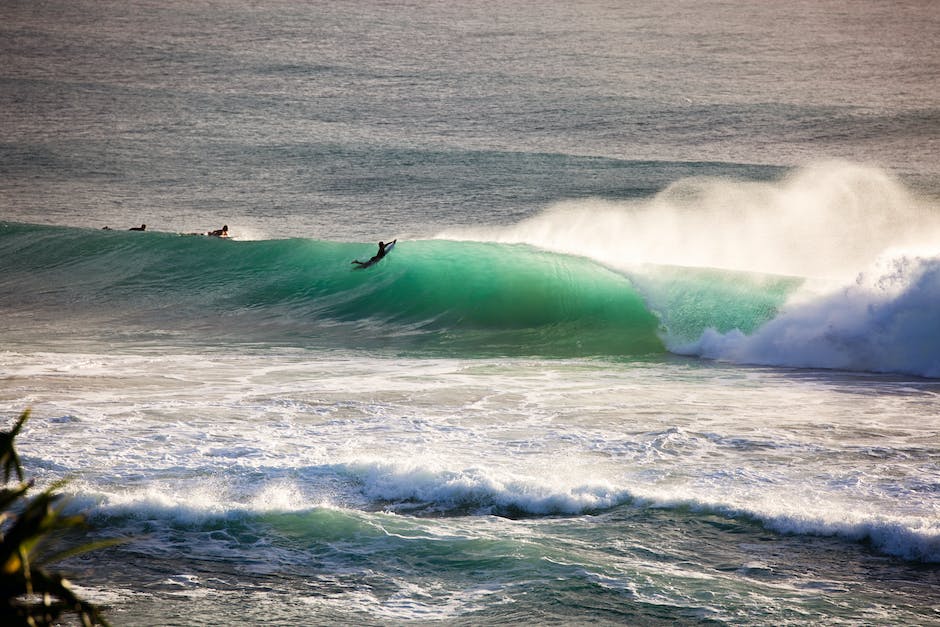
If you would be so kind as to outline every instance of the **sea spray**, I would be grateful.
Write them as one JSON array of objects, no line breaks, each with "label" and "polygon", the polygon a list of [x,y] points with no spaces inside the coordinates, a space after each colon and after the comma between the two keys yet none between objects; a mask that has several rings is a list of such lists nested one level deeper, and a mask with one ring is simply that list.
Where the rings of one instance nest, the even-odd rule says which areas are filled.
[{"label": "sea spray", "polygon": [[750,335],[738,329],[724,331],[711,327],[696,341],[690,344],[670,343],[670,349],[679,353],[753,364],[832,368],[876,372],[898,372],[930,377],[940,377],[940,335],[937,331],[940,318],[940,258],[901,255],[881,259],[852,283],[815,298],[804,298],[783,309],[780,315]]},{"label": "sea spray", "polygon": [[[940,376],[940,348],[935,321],[940,318],[940,294],[935,267],[940,257],[940,207],[910,192],[897,180],[879,168],[832,161],[799,169],[777,182],[758,182],[696,177],[678,181],[648,200],[614,201],[594,199],[562,202],[541,214],[512,226],[450,230],[441,237],[521,243],[596,260],[629,276],[649,308],[661,321],[660,333],[669,351],[745,363],[908,373],[932,377]],[[716,268],[748,272],[737,276]]]},{"label": "sea spray", "polygon": [[593,198],[560,202],[533,217],[513,225],[445,230],[439,237],[528,244],[549,250],[587,257],[616,268],[627,268],[639,264],[652,264],[720,268],[786,276],[840,278],[853,277],[887,248],[940,241],[940,209],[934,204],[916,196],[890,174],[878,168],[841,162],[827,162],[796,170],[779,181],[764,182],[702,177],[682,178],[648,199],[617,201]]}]

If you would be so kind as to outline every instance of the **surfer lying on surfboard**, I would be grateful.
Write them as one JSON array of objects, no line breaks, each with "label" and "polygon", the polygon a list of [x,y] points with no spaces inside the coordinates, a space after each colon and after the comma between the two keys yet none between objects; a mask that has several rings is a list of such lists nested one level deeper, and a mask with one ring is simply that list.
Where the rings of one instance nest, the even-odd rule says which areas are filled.
[{"label": "surfer lying on surfboard", "polygon": [[370,266],[382,259],[392,248],[397,243],[397,238],[388,243],[385,243],[381,241],[378,244],[379,248],[377,254],[367,261],[363,262],[358,260],[354,260],[350,263],[356,264],[358,268],[365,268]]}]

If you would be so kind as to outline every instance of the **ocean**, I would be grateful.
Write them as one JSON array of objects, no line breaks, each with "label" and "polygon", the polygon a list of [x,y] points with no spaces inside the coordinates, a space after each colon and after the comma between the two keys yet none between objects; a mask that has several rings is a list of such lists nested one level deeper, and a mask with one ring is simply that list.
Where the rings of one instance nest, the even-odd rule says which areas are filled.
[{"label": "ocean", "polygon": [[[34,414],[17,442],[26,472],[41,487],[66,478],[67,511],[86,514],[90,538],[126,541],[58,565],[115,625],[497,625],[520,624],[940,625],[940,53],[940,12],[931,1],[473,2],[222,0],[8,0],[0,8],[0,414],[11,423],[26,407]],[[393,238],[396,248],[370,269],[353,268]],[[201,235],[227,224],[228,240]]]}]

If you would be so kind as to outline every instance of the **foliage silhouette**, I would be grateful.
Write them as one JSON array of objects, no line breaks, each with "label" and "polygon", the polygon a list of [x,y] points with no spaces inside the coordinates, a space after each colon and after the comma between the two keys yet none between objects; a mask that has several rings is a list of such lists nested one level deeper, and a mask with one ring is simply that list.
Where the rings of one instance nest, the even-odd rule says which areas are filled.
[{"label": "foliage silhouette", "polygon": [[[46,566],[67,557],[117,543],[109,542],[87,544],[65,551],[55,553],[50,550],[50,544],[68,530],[81,527],[84,523],[83,516],[62,514],[62,494],[55,493],[65,482],[54,483],[35,497],[27,497],[27,493],[33,486],[33,481],[25,481],[19,457],[14,446],[14,440],[29,417],[30,411],[26,409],[10,431],[0,432],[0,463],[4,476],[4,487],[0,489],[0,624],[39,627],[59,624],[64,614],[74,614],[83,625],[109,625],[96,606],[79,598],[71,588],[70,583],[63,575],[47,571]],[[14,473],[19,482],[11,485],[9,480]]]}]

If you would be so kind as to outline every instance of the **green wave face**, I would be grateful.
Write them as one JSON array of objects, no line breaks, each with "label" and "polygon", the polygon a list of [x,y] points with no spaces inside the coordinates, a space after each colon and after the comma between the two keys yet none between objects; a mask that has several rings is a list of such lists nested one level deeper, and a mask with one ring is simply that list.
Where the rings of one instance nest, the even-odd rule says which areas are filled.
[{"label": "green wave face", "polygon": [[584,259],[556,255],[521,246],[439,241],[428,241],[402,245],[401,254],[389,259],[385,269],[393,288],[389,305],[374,303],[374,309],[387,311],[388,317],[405,322],[421,321],[438,328],[453,339],[456,331],[460,332],[462,345],[472,344],[486,337],[485,341],[506,351],[515,345],[526,346],[541,354],[630,354],[662,351],[662,345],[655,332],[657,323],[627,278]]},{"label": "green wave face", "polygon": [[681,326],[682,335],[694,335],[709,326],[750,328],[772,316],[788,288],[754,284],[729,295],[728,286],[740,283],[738,275],[673,269],[645,272],[629,277],[583,258],[555,254],[520,245],[435,240],[402,242],[383,260],[369,269],[355,269],[350,260],[370,258],[376,245],[305,240],[230,241],[164,233],[130,233],[0,223],[0,253],[4,261],[0,307],[84,315],[109,328],[168,329],[215,341],[262,342],[467,355],[533,355],[546,356],[637,355],[663,352],[663,327]]},{"label": "green wave face", "polygon": [[803,284],[802,278],[712,269],[665,266],[650,266],[634,275],[634,282],[643,295],[648,307],[661,321],[662,334],[668,347],[696,341],[708,327],[723,333],[736,329],[749,334],[774,317],[789,295]]}]

